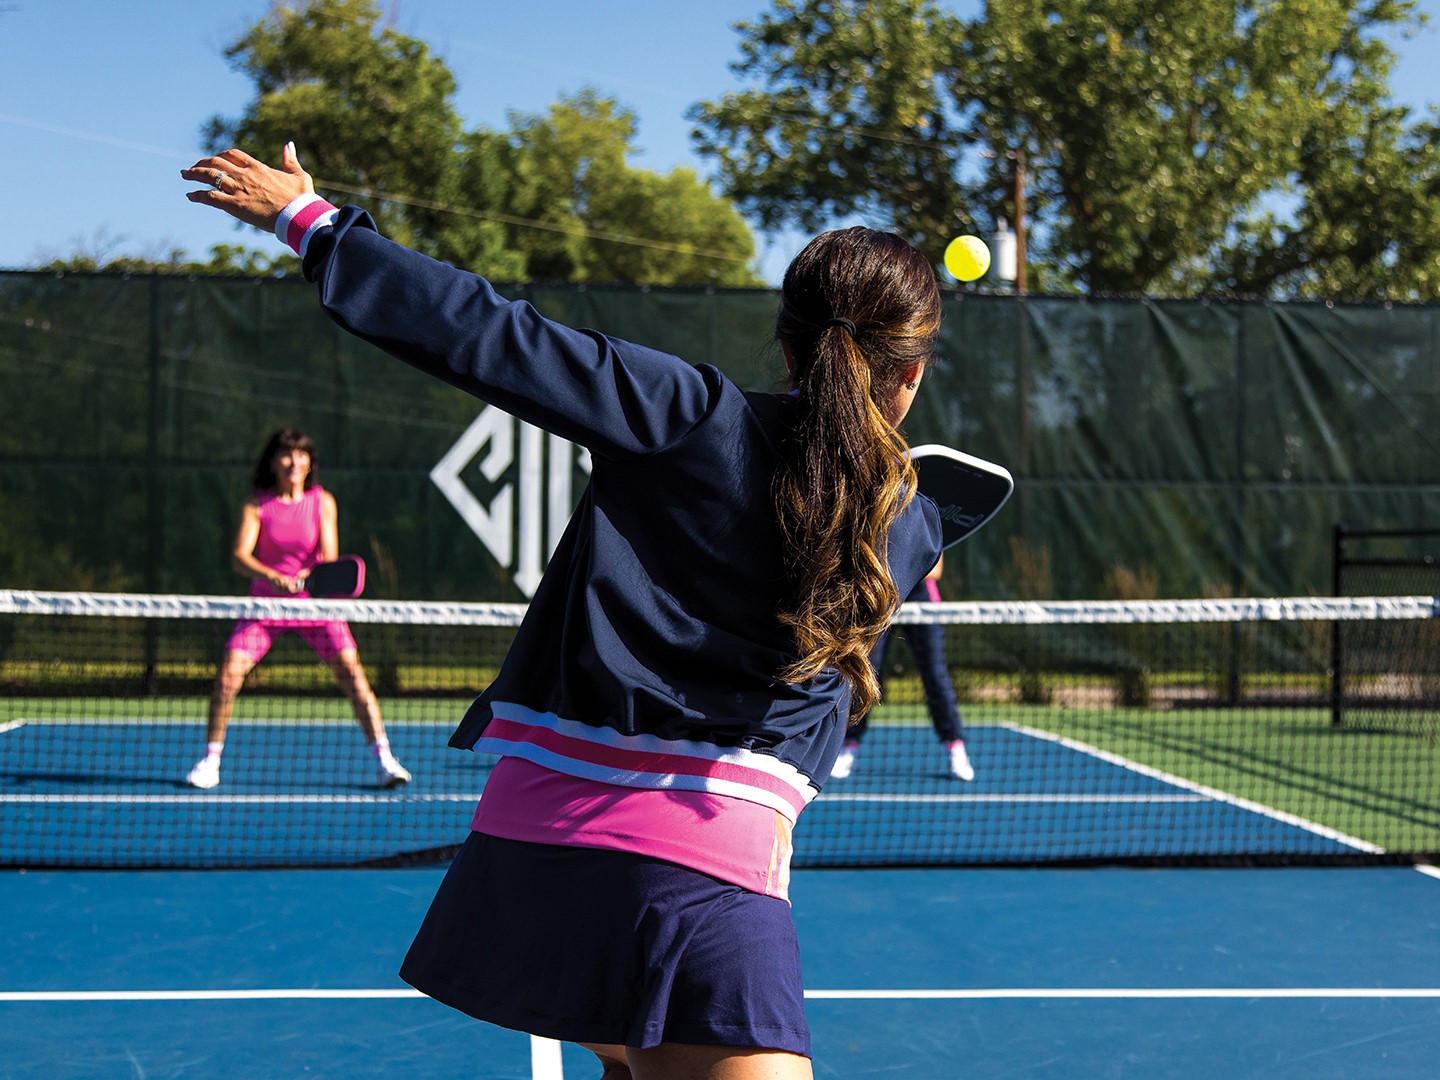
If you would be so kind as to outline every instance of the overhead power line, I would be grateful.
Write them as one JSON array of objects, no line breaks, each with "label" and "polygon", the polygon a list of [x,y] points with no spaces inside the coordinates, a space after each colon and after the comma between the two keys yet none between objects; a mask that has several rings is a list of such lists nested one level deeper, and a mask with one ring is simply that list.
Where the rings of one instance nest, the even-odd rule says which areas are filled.
[{"label": "overhead power line", "polygon": [[378,189],[354,186],[315,178],[316,186],[351,194],[520,227],[530,228],[694,256],[744,263],[750,262],[749,258],[731,253],[701,248],[688,244],[664,241],[593,229],[578,223],[555,223],[492,211],[481,210],[414,197],[394,194]]}]

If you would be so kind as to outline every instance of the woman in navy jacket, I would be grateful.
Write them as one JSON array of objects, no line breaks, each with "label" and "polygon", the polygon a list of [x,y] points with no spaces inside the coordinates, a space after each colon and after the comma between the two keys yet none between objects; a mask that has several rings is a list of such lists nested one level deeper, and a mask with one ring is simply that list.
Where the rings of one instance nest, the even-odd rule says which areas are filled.
[{"label": "woman in navy jacket", "polygon": [[591,1047],[610,1077],[810,1077],[796,937],[787,899],[792,824],[829,775],[849,722],[869,710],[880,692],[867,655],[899,604],[935,564],[941,547],[938,512],[916,489],[898,427],[916,392],[939,325],[940,299],[931,264],[899,237],[858,227],[819,235],[785,274],[776,334],[791,374],[790,394],[744,393],[714,368],[541,318],[530,305],[503,300],[486,281],[385,240],[362,210],[325,203],[287,144],[278,170],[234,149],[200,161],[181,176],[210,185],[187,197],[274,232],[296,250],[324,308],[339,325],[407,363],[591,450],[593,473],[496,680],[468,710],[450,743],[500,755],[464,843],[406,959],[401,975],[430,996],[490,1022]]}]

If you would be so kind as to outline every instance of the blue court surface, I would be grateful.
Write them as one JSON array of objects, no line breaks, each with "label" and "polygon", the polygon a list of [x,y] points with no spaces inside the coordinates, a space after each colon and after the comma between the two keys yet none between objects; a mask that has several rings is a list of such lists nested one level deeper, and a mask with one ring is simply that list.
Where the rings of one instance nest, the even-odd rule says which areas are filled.
[{"label": "blue court surface", "polygon": [[[50,865],[144,866],[167,865],[346,865],[454,846],[462,837],[493,760],[447,747],[452,716],[442,721],[392,723],[391,742],[416,779],[397,791],[376,791],[372,764],[352,724],[343,718],[313,723],[240,723],[232,726],[219,789],[197,792],[182,781],[203,743],[201,721],[60,719],[16,723],[0,737],[0,865],[34,865],[42,852]],[[967,731],[971,755],[986,764],[972,784],[956,785],[927,726],[898,725],[873,728],[853,777],[831,783],[797,823],[797,865],[952,865],[1150,857],[1232,856],[1274,852],[1325,856],[1353,853],[1364,841],[1018,724],[979,724]]]},{"label": "blue court surface", "polygon": [[[1440,876],[1407,868],[1322,869],[822,870],[797,872],[793,894],[805,965],[818,1077],[995,1078],[1174,1078],[1178,1080],[1428,1078],[1440,1075]],[[600,1071],[584,1053],[478,1023],[408,991],[394,973],[441,875],[439,869],[307,871],[5,871],[0,881],[0,1077],[252,1080],[300,1077],[595,1079]]]}]

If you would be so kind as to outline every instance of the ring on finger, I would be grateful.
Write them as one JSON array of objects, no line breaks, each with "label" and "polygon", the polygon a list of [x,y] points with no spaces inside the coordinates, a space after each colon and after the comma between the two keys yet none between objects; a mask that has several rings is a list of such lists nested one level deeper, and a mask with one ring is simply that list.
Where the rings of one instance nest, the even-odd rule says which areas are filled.
[{"label": "ring on finger", "polygon": [[212,181],[212,184],[215,189],[220,190],[228,175],[223,171],[218,171]]}]

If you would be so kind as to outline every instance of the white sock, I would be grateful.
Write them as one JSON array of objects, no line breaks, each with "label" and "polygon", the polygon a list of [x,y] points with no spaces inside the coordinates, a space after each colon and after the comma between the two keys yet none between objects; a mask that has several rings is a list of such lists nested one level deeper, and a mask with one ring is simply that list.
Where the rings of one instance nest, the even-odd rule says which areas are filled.
[{"label": "white sock", "polygon": [[223,752],[225,744],[223,742],[213,742],[207,743],[206,752],[205,756],[207,760],[212,759],[219,760]]}]

